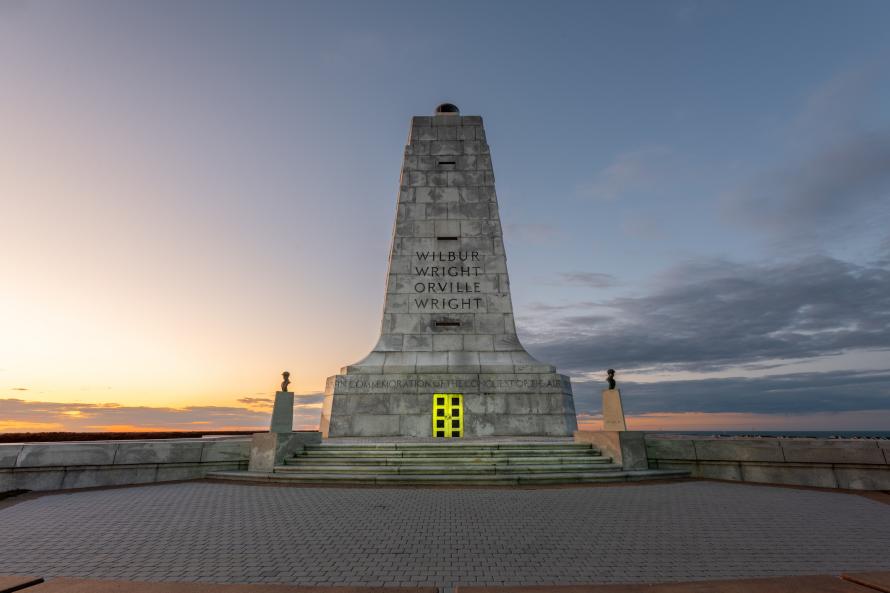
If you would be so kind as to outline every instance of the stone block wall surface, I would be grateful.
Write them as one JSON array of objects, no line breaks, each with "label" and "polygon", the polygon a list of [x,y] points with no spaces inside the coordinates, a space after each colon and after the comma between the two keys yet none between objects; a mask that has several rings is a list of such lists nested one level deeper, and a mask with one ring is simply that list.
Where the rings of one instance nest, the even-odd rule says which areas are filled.
[{"label": "stone block wall surface", "polygon": [[249,458],[248,471],[265,472],[271,472],[276,465],[282,464],[285,458],[301,451],[309,444],[320,444],[322,441],[320,431],[307,431],[284,433],[275,431],[267,433],[259,433],[252,435]]},{"label": "stone block wall surface", "polygon": [[611,457],[613,462],[621,465],[624,470],[641,470],[648,469],[648,462],[645,437],[647,433],[640,431],[615,431],[609,430],[595,431],[579,430],[574,433],[574,442],[589,444],[606,456]]},{"label": "stone block wall surface", "polygon": [[174,441],[167,441],[159,443],[153,443],[149,441],[142,442],[127,442],[118,444],[114,460],[117,464],[173,463],[194,463],[202,461],[202,457],[204,449],[204,443],[197,441],[180,442]]},{"label": "stone block wall surface", "polygon": [[10,468],[15,467],[16,462],[21,451],[24,445],[22,444],[2,444],[0,447],[0,469]]},{"label": "stone block wall surface", "polygon": [[646,448],[649,466],[654,469],[688,469],[694,477],[725,480],[861,490],[890,490],[890,441],[875,439],[762,438],[752,437],[706,437],[674,435],[658,435],[650,433],[646,435]]},{"label": "stone block wall surface", "polygon": [[325,436],[431,436],[431,410],[433,393],[463,393],[466,406],[464,436],[507,435],[571,435],[577,426],[570,382],[551,365],[538,361],[525,351],[516,334],[505,251],[490,151],[481,117],[453,114],[413,117],[404,154],[389,261],[380,336],[369,355],[328,379],[320,427]]},{"label": "stone block wall surface", "polygon": [[212,471],[247,469],[250,445],[250,437],[212,439],[163,439],[140,441],[110,441],[0,444],[0,492],[15,490],[37,491],[124,485],[202,478]]}]

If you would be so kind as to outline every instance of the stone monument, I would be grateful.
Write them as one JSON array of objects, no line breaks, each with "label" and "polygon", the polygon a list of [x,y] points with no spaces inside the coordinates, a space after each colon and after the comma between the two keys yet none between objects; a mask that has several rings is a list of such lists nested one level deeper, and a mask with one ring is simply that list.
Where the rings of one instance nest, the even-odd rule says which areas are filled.
[{"label": "stone monument", "polygon": [[552,366],[538,361],[527,353],[517,338],[490,153],[481,116],[461,116],[455,105],[441,104],[433,116],[414,116],[403,162],[396,218],[390,253],[382,325],[379,339],[370,354],[327,380],[320,428],[325,437],[362,436],[466,437],[477,436],[571,436],[577,427],[571,383]]},{"label": "stone monument", "polygon": [[276,392],[269,432],[252,434],[248,466],[248,471],[255,472],[272,472],[277,465],[281,465],[286,458],[302,451],[307,444],[319,444],[322,436],[316,431],[309,431],[293,432],[293,410],[294,394],[288,390],[290,374],[287,370],[282,373],[282,380],[280,391]]},{"label": "stone monument", "polygon": [[603,430],[608,431],[627,431],[620,393],[616,386],[616,382],[614,378],[615,371],[612,369],[608,369],[607,374],[608,389],[602,391],[603,403],[602,407],[603,421]]},{"label": "stone monument", "polygon": [[290,372],[284,371],[282,375],[283,380],[281,386],[281,390],[276,392],[272,416],[270,426],[270,432],[275,433],[291,433],[293,430],[293,408],[294,394],[288,390]]}]

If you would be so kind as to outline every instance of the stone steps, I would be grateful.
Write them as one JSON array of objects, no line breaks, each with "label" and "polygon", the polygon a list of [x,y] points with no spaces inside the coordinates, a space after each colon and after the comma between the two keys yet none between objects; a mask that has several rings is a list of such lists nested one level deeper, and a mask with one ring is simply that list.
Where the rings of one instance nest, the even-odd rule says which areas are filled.
[{"label": "stone steps", "polygon": [[349,443],[330,443],[307,445],[307,451],[318,450],[356,450],[360,451],[373,450],[422,450],[426,449],[443,450],[469,450],[473,449],[486,450],[501,450],[505,451],[528,448],[539,450],[588,450],[590,445],[582,443],[564,442],[515,442],[509,443],[499,442],[491,443],[468,440],[464,443],[453,443],[454,439],[449,442],[440,438],[437,442],[412,443],[402,442],[374,443],[361,444]]},{"label": "stone steps", "polygon": [[296,484],[428,485],[516,485],[612,482],[683,477],[689,474],[684,471],[645,470],[626,471],[588,444],[508,442],[488,443],[411,443],[329,444],[307,446],[303,452],[288,459],[269,473],[253,472],[214,472],[208,476],[219,479]]},{"label": "stone steps", "polygon": [[576,471],[580,472],[599,471],[605,469],[622,469],[618,465],[610,463],[601,464],[565,464],[556,466],[549,464],[530,465],[492,464],[459,465],[377,466],[343,465],[293,465],[279,466],[275,468],[275,473],[304,473],[311,474],[334,473],[357,475],[372,475],[395,474],[461,475],[515,473],[552,473],[556,470],[560,473]]},{"label": "stone steps", "polygon": [[538,449],[526,447],[509,450],[493,449],[479,449],[457,448],[453,449],[441,448],[425,448],[390,450],[362,450],[356,449],[344,450],[307,449],[305,455],[315,458],[335,458],[340,457],[363,458],[401,458],[434,456],[442,458],[451,457],[483,457],[492,458],[574,456],[584,456],[592,454],[589,446],[585,449]]},{"label": "stone steps", "polygon": [[605,464],[610,462],[611,458],[598,455],[544,456],[504,457],[480,456],[451,456],[445,457],[432,455],[422,456],[394,457],[372,457],[316,456],[311,454],[297,458],[286,459],[283,464],[287,466],[306,465],[316,466],[327,465],[382,466],[435,465],[445,459],[449,465],[455,466],[484,464],[489,465],[532,465],[541,464],[552,465],[585,463],[590,464]]},{"label": "stone steps", "polygon": [[409,486],[414,485],[550,485],[638,481],[658,479],[672,479],[688,477],[688,471],[662,470],[610,470],[590,472],[561,472],[530,474],[430,475],[413,475],[391,474],[374,475],[358,474],[317,474],[299,473],[213,472],[208,477],[218,479],[267,483],[329,485],[374,485],[378,486],[399,485]]},{"label": "stone steps", "polygon": [[437,459],[482,459],[491,460],[520,458],[524,459],[583,458],[590,456],[590,452],[585,453],[561,452],[545,452],[523,451],[512,454],[508,453],[445,451],[440,453],[434,452],[411,452],[388,454],[361,452],[310,452],[299,459],[366,459],[371,460],[436,458]]}]

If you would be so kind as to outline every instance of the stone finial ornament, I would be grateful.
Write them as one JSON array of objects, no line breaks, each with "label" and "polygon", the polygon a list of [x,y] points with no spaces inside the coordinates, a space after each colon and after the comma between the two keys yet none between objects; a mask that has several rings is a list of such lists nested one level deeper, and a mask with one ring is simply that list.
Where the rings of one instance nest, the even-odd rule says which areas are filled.
[{"label": "stone finial ornament", "polygon": [[281,391],[284,392],[288,392],[288,386],[290,382],[289,378],[290,374],[287,370],[282,373],[283,380],[281,384]]},{"label": "stone finial ornament", "polygon": [[615,369],[607,369],[607,375],[608,375],[606,380],[608,383],[610,391],[616,389],[616,382],[614,378],[615,373]]}]

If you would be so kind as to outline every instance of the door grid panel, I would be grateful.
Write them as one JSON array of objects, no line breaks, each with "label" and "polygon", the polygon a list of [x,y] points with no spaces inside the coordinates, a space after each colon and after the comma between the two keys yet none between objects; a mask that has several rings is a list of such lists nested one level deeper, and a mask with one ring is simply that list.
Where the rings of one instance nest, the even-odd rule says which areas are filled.
[{"label": "door grid panel", "polygon": [[440,438],[447,438],[462,437],[463,433],[463,411],[462,394],[433,394],[433,417],[432,436]]}]

